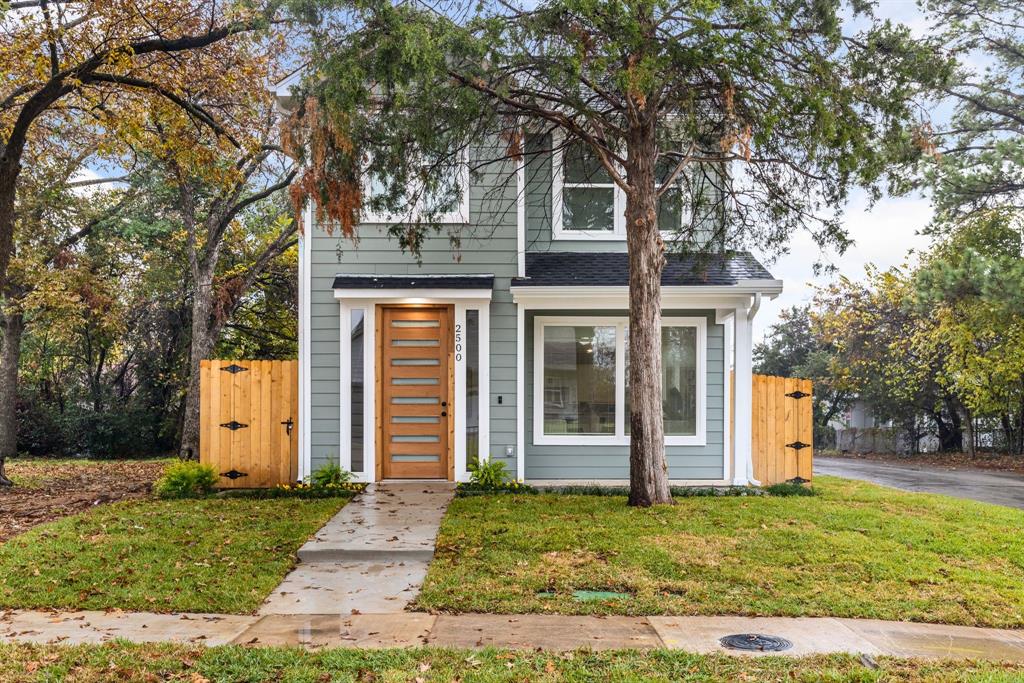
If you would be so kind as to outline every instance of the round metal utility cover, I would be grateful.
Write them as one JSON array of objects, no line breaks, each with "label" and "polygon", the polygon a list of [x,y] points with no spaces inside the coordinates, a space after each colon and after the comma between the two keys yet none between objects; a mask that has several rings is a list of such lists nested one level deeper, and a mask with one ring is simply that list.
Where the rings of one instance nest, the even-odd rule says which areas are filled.
[{"label": "round metal utility cover", "polygon": [[726,636],[720,639],[720,643],[724,648],[748,651],[783,651],[792,647],[792,643],[784,638],[761,634],[735,634]]}]

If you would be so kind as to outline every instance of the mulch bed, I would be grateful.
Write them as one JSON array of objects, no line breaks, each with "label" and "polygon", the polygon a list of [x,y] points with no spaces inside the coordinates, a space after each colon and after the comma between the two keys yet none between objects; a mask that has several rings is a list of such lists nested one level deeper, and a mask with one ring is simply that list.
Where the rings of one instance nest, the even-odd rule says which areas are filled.
[{"label": "mulch bed", "polygon": [[943,468],[952,470],[973,469],[980,469],[1024,474],[1024,456],[1017,456],[1001,454],[980,453],[974,458],[958,453],[933,453],[906,455],[883,453],[858,454],[834,452],[819,453],[823,457],[838,457],[856,460],[870,460],[902,465],[912,465]]},{"label": "mulch bed", "polygon": [[7,474],[18,484],[13,488],[0,488],[0,543],[39,524],[73,514],[94,506],[127,499],[146,497],[150,494],[152,484],[161,474],[167,461],[87,461],[77,462],[59,461],[49,462],[38,460],[20,462],[16,459],[7,463]]}]

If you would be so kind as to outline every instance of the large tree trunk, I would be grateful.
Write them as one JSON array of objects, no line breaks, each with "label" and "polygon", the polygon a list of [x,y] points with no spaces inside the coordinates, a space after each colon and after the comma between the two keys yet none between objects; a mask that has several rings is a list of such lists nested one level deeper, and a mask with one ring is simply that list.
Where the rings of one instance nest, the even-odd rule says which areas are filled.
[{"label": "large tree trunk", "polygon": [[209,358],[216,343],[216,338],[220,328],[212,319],[213,303],[212,269],[202,275],[196,285],[192,307],[191,336],[189,362],[189,377],[185,401],[179,458],[186,460],[199,460],[200,397],[200,369],[201,361]]},{"label": "large tree trunk", "polygon": [[657,224],[657,203],[654,168],[657,152],[654,135],[654,126],[652,121],[638,127],[629,138],[627,176],[631,190],[627,194],[625,213],[629,267],[629,365],[628,369],[630,400],[630,481],[629,504],[642,507],[672,502],[665,456],[662,398],[661,311],[661,277],[665,262],[664,246]]},{"label": "large tree trunk", "polygon": [[23,317],[18,313],[0,316],[0,486],[12,486],[13,482],[5,475],[5,460],[17,454],[17,415],[16,411],[18,363],[20,354],[20,348],[24,327]]}]

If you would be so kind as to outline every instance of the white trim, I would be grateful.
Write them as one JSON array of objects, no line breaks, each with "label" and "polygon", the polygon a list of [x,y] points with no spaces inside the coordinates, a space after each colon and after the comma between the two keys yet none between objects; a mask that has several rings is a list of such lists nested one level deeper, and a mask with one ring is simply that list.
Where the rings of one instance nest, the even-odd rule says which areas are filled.
[{"label": "white trim", "polygon": [[[342,338],[348,333],[344,310],[364,309],[364,393],[363,397],[364,443],[363,472],[356,473],[355,482],[374,482],[376,473],[376,376],[377,368],[376,309],[379,304],[417,303],[455,306],[453,325],[460,323],[465,331],[465,311],[479,309],[480,371],[479,413],[480,417],[479,450],[481,454],[490,453],[489,431],[490,323],[489,310],[491,290],[409,290],[421,296],[413,297],[390,297],[388,293],[403,290],[353,290],[358,296],[347,298],[338,297],[339,292],[346,292],[350,290],[335,290],[335,296],[339,298],[342,321]],[[456,481],[467,481],[465,429],[466,422],[465,381],[465,362],[456,365],[456,394],[452,399],[455,410],[455,441],[453,445]],[[351,416],[351,380],[342,369],[339,401],[341,414],[340,447],[343,452],[351,449],[351,441],[345,438],[351,433],[346,428],[346,415]],[[422,292],[440,292],[446,296],[429,298],[422,296]],[[476,292],[480,295],[475,298],[461,297],[464,292]],[[351,464],[351,452],[339,456],[343,463],[346,457]],[[348,359],[344,355],[340,359],[342,367],[348,364]],[[346,347],[343,341],[339,346],[339,352],[343,353]]]},{"label": "white trim", "polygon": [[480,304],[478,311],[478,345],[479,359],[478,418],[479,422],[478,433],[478,452],[481,460],[490,460],[491,456],[490,443],[490,399],[491,395],[490,380],[490,362],[491,358],[490,341],[490,304]]},{"label": "white trim", "polygon": [[[733,285],[679,286],[662,286],[662,309],[694,307],[709,308],[750,306],[752,295],[759,293],[771,299],[776,298],[783,290],[782,280],[745,280]],[[629,285],[615,286],[510,286],[513,302],[529,304],[529,308],[552,308],[565,309],[569,300],[572,308],[629,308]]]},{"label": "white trim", "polygon": [[525,316],[526,308],[524,304],[516,303],[517,317],[516,368],[516,478],[520,480],[525,479],[525,446],[526,442],[525,427]]},{"label": "white trim", "polygon": [[298,268],[299,290],[298,351],[299,356],[298,371],[299,410],[298,421],[299,428],[298,439],[298,476],[301,481],[311,473],[311,357],[311,257],[313,232],[312,209],[308,203],[303,212],[303,228],[299,236],[299,259]]},{"label": "white trim", "polygon": [[734,347],[735,389],[734,403],[735,427],[734,439],[735,467],[733,475],[733,484],[740,485],[758,484],[753,476],[752,449],[752,346],[751,323],[747,307],[736,308],[734,317],[735,339]]},{"label": "white trim", "polygon": [[[339,304],[339,350],[340,356],[339,391],[344,393],[347,387],[349,396],[351,397],[352,368],[351,363],[352,348],[351,339],[351,319],[353,310],[361,310],[351,308],[343,300]],[[339,411],[340,429],[338,463],[344,470],[352,472],[351,436],[352,430],[352,411],[350,405],[350,399],[349,403],[339,400]]]},{"label": "white trim", "polygon": [[[628,446],[631,438],[625,433],[626,335],[628,328],[628,316],[536,316],[533,321],[534,329],[534,349],[533,356],[534,378],[533,405],[533,445],[611,445]],[[615,327],[615,432],[610,435],[584,435],[574,434],[560,435],[544,434],[544,402],[543,355],[544,328],[550,326],[577,326],[581,325]],[[662,318],[662,327],[696,327],[696,385],[695,389],[696,407],[695,435],[666,435],[665,446],[705,446],[707,441],[707,319],[703,317],[673,317]]]},{"label": "white trim", "polygon": [[490,301],[493,289],[412,288],[404,289],[375,289],[360,288],[356,289],[334,289],[335,299],[374,301],[381,303],[453,303],[457,301]]},{"label": "white trim", "polygon": [[[527,479],[525,483],[537,487],[587,486],[614,487],[629,486],[631,482],[627,479]],[[669,479],[669,486],[694,487],[725,487],[734,485],[727,479]]]},{"label": "white trim", "polygon": [[723,319],[719,317],[721,310],[716,315],[716,324],[723,325],[723,441],[723,478],[728,481],[732,481],[735,455],[732,447],[734,426],[732,422],[733,405],[734,397],[730,379],[733,366],[734,351],[733,330],[728,316]]}]

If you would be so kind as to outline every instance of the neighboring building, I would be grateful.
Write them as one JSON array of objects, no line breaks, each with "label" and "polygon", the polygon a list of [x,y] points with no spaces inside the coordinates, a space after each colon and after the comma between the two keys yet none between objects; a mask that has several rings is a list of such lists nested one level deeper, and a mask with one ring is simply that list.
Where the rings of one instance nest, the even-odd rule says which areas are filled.
[{"label": "neighboring building", "polygon": [[[387,225],[367,217],[356,244],[329,234],[307,210],[300,248],[300,469],[303,476],[329,462],[338,462],[363,481],[397,478],[468,479],[467,464],[478,455],[507,462],[509,473],[528,481],[624,481],[629,478],[626,361],[629,278],[620,192],[594,175],[580,176],[584,158],[564,161],[558,153],[531,155],[525,170],[508,161],[493,163],[466,185],[465,195],[444,219],[462,241],[457,260],[445,233],[427,239],[419,262],[387,237]],[[702,259],[670,256],[663,278],[664,411],[670,479],[678,483],[745,484],[751,480],[751,323],[763,295],[774,299],[783,287],[748,253]],[[665,207],[662,220],[683,220],[681,208]],[[551,148],[549,138],[530,138],[533,151]],[[735,367],[737,391],[730,392],[730,372]]]}]

